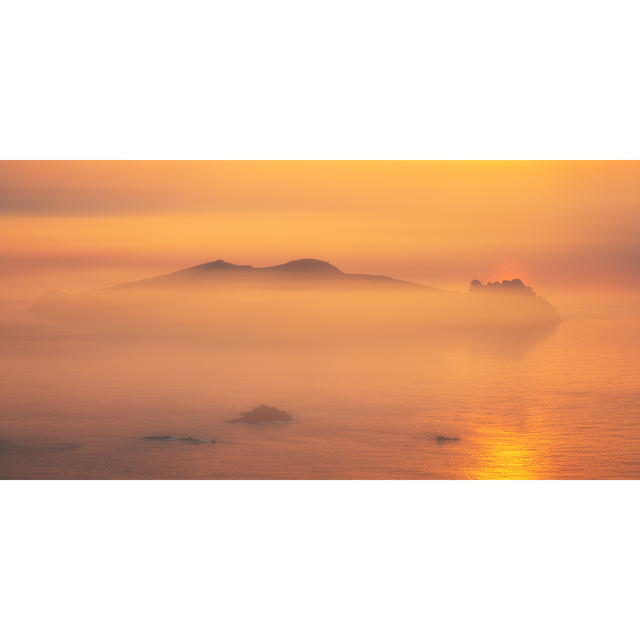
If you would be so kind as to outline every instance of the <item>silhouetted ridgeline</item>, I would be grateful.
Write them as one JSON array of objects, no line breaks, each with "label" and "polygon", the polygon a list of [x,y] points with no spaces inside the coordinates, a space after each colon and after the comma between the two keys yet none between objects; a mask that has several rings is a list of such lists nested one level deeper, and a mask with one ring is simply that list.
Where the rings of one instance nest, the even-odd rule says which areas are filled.
[{"label": "silhouetted ridgeline", "polygon": [[114,286],[109,289],[144,289],[225,288],[294,289],[307,289],[323,288],[353,290],[371,289],[438,290],[433,288],[384,276],[360,274],[347,274],[329,263],[314,259],[301,259],[270,267],[255,268],[248,265],[236,265],[219,260],[192,267],[172,273],[156,277]]},{"label": "silhouetted ridgeline", "polygon": [[479,292],[484,293],[497,293],[515,295],[536,295],[532,288],[524,285],[524,284],[520,279],[504,280],[501,283],[497,281],[492,283],[488,281],[487,285],[484,285],[475,278],[471,283],[469,289],[469,293],[475,293]]},{"label": "silhouetted ridgeline", "polygon": [[[555,308],[518,280],[483,285],[474,279],[469,290],[472,295],[448,291],[382,276],[344,273],[327,262],[307,259],[294,261],[272,267],[256,268],[246,265],[235,265],[219,260],[157,277],[72,295],[55,292],[47,293],[33,304],[32,311],[43,316],[144,332],[169,329],[184,336],[199,331],[226,341],[257,339],[309,340],[341,335],[383,338],[423,334],[428,330],[479,327],[554,325],[561,321]],[[519,295],[476,295],[476,293],[511,293]]]}]

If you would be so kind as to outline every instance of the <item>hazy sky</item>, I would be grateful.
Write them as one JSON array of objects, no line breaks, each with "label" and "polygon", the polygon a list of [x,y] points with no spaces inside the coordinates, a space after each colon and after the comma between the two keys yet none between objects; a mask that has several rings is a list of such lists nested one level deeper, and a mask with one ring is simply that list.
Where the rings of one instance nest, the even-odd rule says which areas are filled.
[{"label": "hazy sky", "polygon": [[187,162],[133,161],[111,162],[4,161],[0,163],[0,223],[4,296],[34,297],[51,288],[76,291],[154,275],[218,259],[262,267],[308,256],[328,261],[347,272],[380,274],[463,291],[472,279],[491,280],[519,277],[543,295],[561,290],[610,288],[637,291],[640,287],[640,162],[632,161],[351,161],[231,161]]}]

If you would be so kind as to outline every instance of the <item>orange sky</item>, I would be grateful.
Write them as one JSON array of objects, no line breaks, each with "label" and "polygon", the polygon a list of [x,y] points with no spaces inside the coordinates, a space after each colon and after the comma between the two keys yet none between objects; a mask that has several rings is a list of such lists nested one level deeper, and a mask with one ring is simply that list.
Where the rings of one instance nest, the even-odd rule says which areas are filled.
[{"label": "orange sky", "polygon": [[76,291],[154,275],[221,258],[229,262],[265,266],[307,257],[329,261],[345,271],[381,274],[463,291],[474,277],[483,281],[519,277],[543,295],[562,290],[608,288],[637,291],[640,287],[640,162],[630,161],[459,161],[381,161],[320,161],[105,162],[5,161],[0,162],[0,224],[3,297],[16,295],[34,297],[51,288]]}]

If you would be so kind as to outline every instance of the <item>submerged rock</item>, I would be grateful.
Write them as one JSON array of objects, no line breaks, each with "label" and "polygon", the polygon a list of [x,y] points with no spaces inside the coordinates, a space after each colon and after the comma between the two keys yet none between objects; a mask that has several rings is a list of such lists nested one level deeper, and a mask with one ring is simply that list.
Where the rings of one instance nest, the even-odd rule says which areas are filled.
[{"label": "submerged rock", "polygon": [[209,442],[210,443],[215,443],[215,440],[206,440],[198,438],[188,437],[176,438],[169,435],[163,436],[144,436],[143,439],[153,440],[160,441],[166,441],[170,440],[187,442],[191,444],[201,444]]},{"label": "submerged rock", "polygon": [[294,419],[289,414],[274,407],[269,407],[263,404],[258,407],[254,407],[252,411],[241,413],[241,417],[229,420],[226,422],[237,423],[248,423],[271,422],[290,422]]},{"label": "submerged rock", "polygon": [[458,441],[459,439],[454,437],[454,438],[445,437],[445,436],[440,435],[436,437],[436,441],[438,442],[453,441]]}]

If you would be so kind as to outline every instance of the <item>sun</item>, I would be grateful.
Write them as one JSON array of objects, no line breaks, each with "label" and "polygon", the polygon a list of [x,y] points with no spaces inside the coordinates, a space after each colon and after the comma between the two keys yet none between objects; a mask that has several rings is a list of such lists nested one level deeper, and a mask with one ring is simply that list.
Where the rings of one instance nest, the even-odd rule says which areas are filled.
[{"label": "sun", "polygon": [[520,264],[514,261],[509,260],[505,260],[493,266],[489,276],[489,281],[493,282],[496,281],[519,279],[526,284],[531,280],[530,272]]}]

